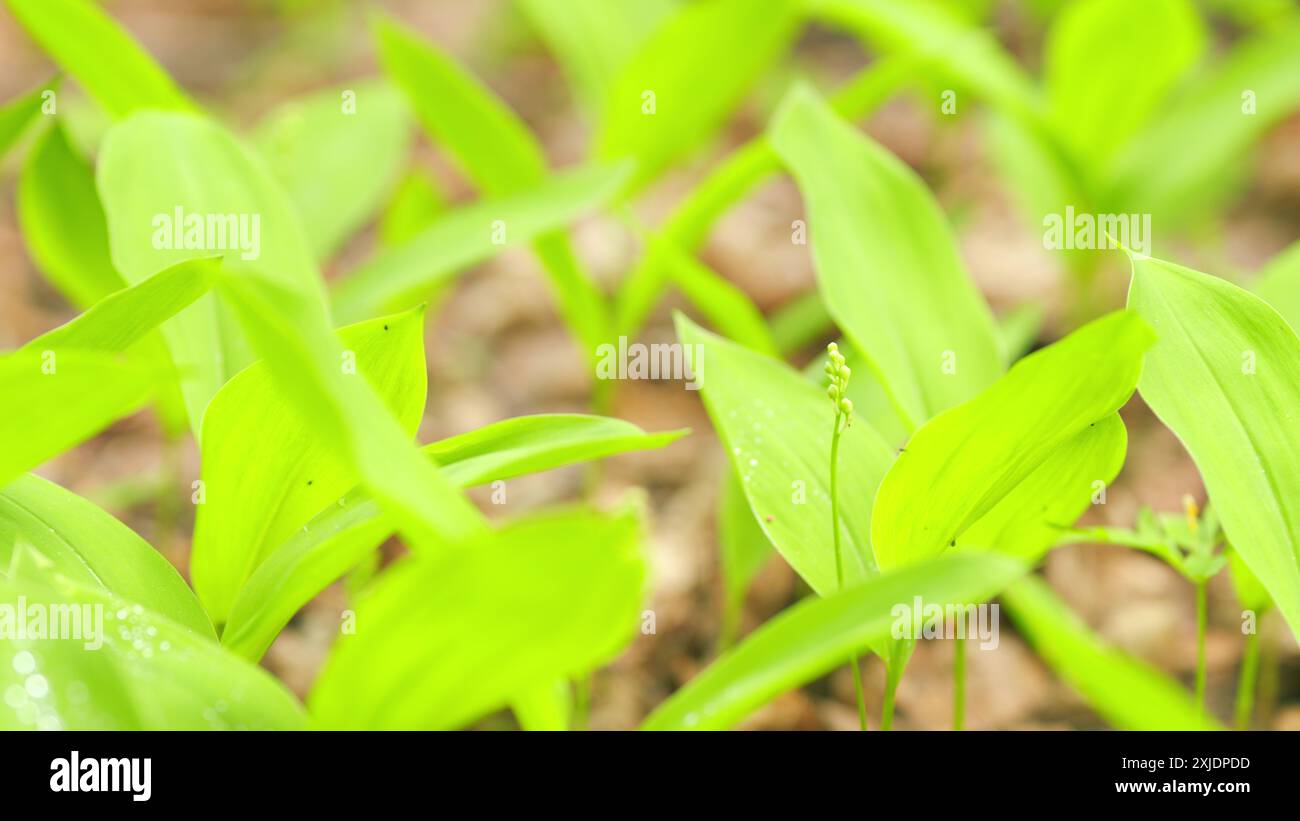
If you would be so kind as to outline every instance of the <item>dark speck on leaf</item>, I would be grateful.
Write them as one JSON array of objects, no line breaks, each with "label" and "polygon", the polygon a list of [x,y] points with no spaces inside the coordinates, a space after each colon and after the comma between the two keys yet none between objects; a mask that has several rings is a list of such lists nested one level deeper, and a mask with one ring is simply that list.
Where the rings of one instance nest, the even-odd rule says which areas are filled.
[{"label": "dark speck on leaf", "polygon": [[954,537],[950,542],[949,546],[952,547],[956,545],[956,541]]}]

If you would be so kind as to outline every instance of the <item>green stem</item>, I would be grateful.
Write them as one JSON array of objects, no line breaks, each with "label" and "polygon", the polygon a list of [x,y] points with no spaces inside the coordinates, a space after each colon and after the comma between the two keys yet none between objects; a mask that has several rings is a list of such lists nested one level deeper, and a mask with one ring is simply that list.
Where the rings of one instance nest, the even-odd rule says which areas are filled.
[{"label": "green stem", "polygon": [[895,708],[895,697],[898,683],[901,676],[901,670],[895,671],[894,666],[887,663],[886,668],[886,687],[883,706],[882,707],[881,730],[888,731],[892,729],[892,724]]},{"label": "green stem", "polygon": [[162,467],[158,493],[155,503],[155,522],[154,543],[157,550],[165,555],[170,553],[171,541],[178,527],[180,516],[180,501],[176,491],[181,482],[182,463],[181,436],[168,434],[163,443]]},{"label": "green stem", "polygon": [[962,638],[955,638],[953,670],[953,731],[960,731],[964,729],[965,708],[966,652],[966,641]]},{"label": "green stem", "polygon": [[1196,581],[1197,637],[1197,664],[1195,684],[1196,700],[1201,713],[1205,713],[1206,691],[1206,638],[1207,616],[1207,580]]},{"label": "green stem", "polygon": [[[837,474],[839,442],[842,431],[841,424],[843,415],[837,410],[834,420],[830,458],[830,474],[829,478],[833,540],[837,582],[837,589],[843,590],[842,555],[838,507]],[[868,727],[866,716],[865,700],[861,677],[858,655],[853,652],[851,659],[860,724],[860,729],[865,731]]]},{"label": "green stem", "polygon": [[1245,730],[1250,728],[1254,704],[1255,690],[1258,677],[1260,654],[1258,630],[1259,626],[1257,622],[1255,632],[1248,633],[1245,637],[1245,645],[1242,658],[1237,689],[1235,724],[1238,730]]},{"label": "green stem", "polygon": [[571,728],[576,731],[587,730],[591,683],[591,674],[578,677],[574,683],[574,705],[571,722]]}]

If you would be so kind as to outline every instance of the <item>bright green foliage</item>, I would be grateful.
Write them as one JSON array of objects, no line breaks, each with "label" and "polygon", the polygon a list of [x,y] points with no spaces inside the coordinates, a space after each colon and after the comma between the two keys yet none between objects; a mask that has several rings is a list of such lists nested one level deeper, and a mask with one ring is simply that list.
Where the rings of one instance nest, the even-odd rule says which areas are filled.
[{"label": "bright green foliage", "polygon": [[[259,659],[276,635],[303,605],[374,551],[393,532],[392,522],[364,492],[357,488],[324,509],[269,556],[251,576],[234,601],[221,641],[234,651],[251,659]],[[440,466],[442,474],[462,488],[631,451],[665,446],[683,435],[683,431],[649,434],[622,420],[584,415],[542,415],[513,418],[425,446],[422,450]]]},{"label": "bright green foliage", "polygon": [[1300,329],[1300,242],[1293,244],[1273,258],[1260,273],[1254,285],[1254,291],[1286,319],[1293,330]]},{"label": "bright green foliage", "polygon": [[[85,308],[124,286],[124,280],[113,266],[109,249],[106,222],[96,189],[93,168],[72,148],[62,124],[56,122],[42,134],[26,158],[17,189],[17,212],[28,252],[42,273],[76,306]],[[76,242],[66,241],[69,236],[78,237]]]},{"label": "bright green foliage", "polygon": [[771,544],[751,511],[739,476],[733,468],[726,472],[717,513],[717,531],[725,595],[723,641],[728,644],[737,632],[747,590],[754,577],[772,555]]},{"label": "bright green foliage", "polygon": [[9,567],[19,544],[33,549],[50,564],[47,571],[138,604],[208,638],[214,638],[213,630],[196,598],[171,564],[156,550],[119,521],[84,498],[30,473],[0,489],[0,568]]},{"label": "bright green foliage", "polygon": [[1028,576],[1002,592],[1002,603],[1018,629],[1042,658],[1108,722],[1119,729],[1140,730],[1173,730],[1218,729],[1218,723],[1205,715],[1181,686],[1158,671],[1107,646],[1037,578]]},{"label": "bright green foliage", "polygon": [[711,136],[737,105],[756,77],[785,51],[797,31],[799,3],[794,0],[711,0],[685,4],[656,30],[608,85],[606,99],[595,139],[595,155],[608,159],[636,158],[638,185],[654,179],[664,168]]},{"label": "bright green foliage", "polygon": [[22,398],[9,403],[0,418],[0,485],[5,483],[100,432],[114,421],[139,409],[150,395],[154,375],[140,365],[123,361],[115,355],[99,352],[48,350],[25,350],[0,356],[0,396]]},{"label": "bright green foliage", "polygon": [[582,103],[587,109],[598,113],[605,102],[610,84],[646,39],[678,5],[676,0],[518,0],[517,6],[523,11],[565,70]]},{"label": "bright green foliage", "polygon": [[0,578],[0,602],[9,607],[40,605],[69,607],[92,615],[83,621],[100,624],[89,647],[102,640],[102,645],[90,652],[84,642],[20,637],[0,639],[0,650],[9,662],[0,666],[0,689],[12,695],[0,705],[0,729],[171,729],[301,729],[305,722],[300,704],[267,672],[228,653],[214,641],[136,603],[91,586],[79,584],[56,572],[38,552],[26,547]]},{"label": "bright green foliage", "polygon": [[959,543],[962,533],[1003,499],[1063,444],[1119,409],[1134,392],[1144,354],[1154,341],[1151,329],[1133,313],[1117,312],[1088,325],[1060,341],[1021,360],[998,382],[974,399],[937,416],[917,431],[883,480],[875,499],[871,539],[877,562],[883,570],[927,558]]},{"label": "bright green foliage", "polygon": [[[352,487],[356,478],[334,444],[317,437],[263,363],[256,363],[234,377],[212,400],[205,415],[202,430],[204,503],[197,508],[191,566],[194,585],[215,623],[224,623],[242,584],[263,560],[316,514]],[[337,367],[345,376],[364,378],[391,412],[406,435],[413,438],[423,414],[428,389],[423,340],[423,309],[377,319],[340,329],[337,337],[345,352]]]},{"label": "bright green foliage", "polygon": [[9,149],[15,145],[27,130],[29,126],[41,112],[44,101],[43,96],[48,91],[53,92],[57,82],[51,82],[37,87],[6,102],[0,107],[0,160],[3,160]]},{"label": "bright green foliage", "polygon": [[255,131],[254,142],[297,209],[303,228],[318,260],[328,258],[377,211],[396,182],[407,159],[410,136],[409,116],[400,95],[387,84],[376,81],[365,81],[316,93],[278,107]]},{"label": "bright green foliage", "polygon": [[386,206],[378,226],[379,243],[385,247],[399,245],[411,239],[433,222],[447,207],[445,195],[424,171],[415,170],[408,173],[397,186]]},{"label": "bright green foliage", "polygon": [[971,397],[997,379],[1002,358],[991,315],[964,269],[947,221],[921,180],[898,159],[840,119],[807,88],[792,91],[771,126],[769,139],[793,174],[805,199],[814,262],[826,307],[859,352],[864,353],[905,421],[912,427],[949,407]]},{"label": "bright green foliage", "polygon": [[895,607],[906,607],[909,621],[914,597],[919,597],[928,605],[966,604],[988,599],[1025,572],[1025,566],[1016,560],[994,554],[945,556],[919,566],[905,568],[867,580],[841,593],[801,602],[764,624],[664,703],[644,722],[643,730],[727,729],[776,696],[828,672],[845,661],[855,649],[888,640],[896,620]]},{"label": "bright green foliage", "polygon": [[[700,329],[684,316],[677,317],[678,336],[682,344],[703,346],[703,400],[740,481],[754,517],[773,545],[814,590],[825,596],[838,590],[832,542],[829,488],[829,444],[835,412],[824,389],[775,359],[751,351]],[[839,471],[845,587],[876,574],[867,537],[872,516],[870,499],[893,458],[893,452],[867,424],[860,420],[843,431]]]},{"label": "bright green foliage", "polygon": [[[133,116],[111,129],[104,141],[98,171],[98,187],[108,221],[113,263],[129,284],[137,283],[178,262],[225,253],[226,266],[251,261],[280,287],[324,310],[324,288],[291,204],[257,156],[217,123],[196,115],[147,112]],[[245,337],[230,314],[211,295],[201,299],[162,327],[178,371],[192,427],[197,430],[208,402],[228,379],[252,360]],[[215,215],[234,216],[234,220],[223,220],[225,239],[205,231],[198,249],[164,241],[183,239],[193,218],[204,224]],[[230,232],[231,225],[243,225],[245,230]]]},{"label": "bright green foliage", "polygon": [[112,116],[120,118],[142,109],[190,109],[192,105],[163,69],[108,15],[92,0],[7,0],[10,10],[36,42]]},{"label": "bright green foliage", "polygon": [[628,512],[612,517],[581,511],[545,515],[525,520],[438,557],[411,557],[385,571],[373,582],[356,606],[357,633],[343,636],[335,646],[310,697],[311,713],[319,726],[341,728],[452,728],[464,725],[543,682],[580,675],[609,660],[636,632],[645,578],[639,519]]},{"label": "bright green foliage", "polygon": [[1295,420],[1300,401],[1300,340],[1280,315],[1257,297],[1225,281],[1168,262],[1132,255],[1134,275],[1128,304],[1155,328],[1160,340],[1149,353],[1139,387],[1145,401],[1182,442],[1195,461],[1228,540],[1267,589],[1292,628],[1300,630],[1300,427]]},{"label": "bright green foliage", "polygon": [[429,292],[465,268],[488,259],[508,246],[535,239],[564,225],[615,195],[630,170],[625,166],[607,167],[591,166],[560,173],[535,187],[520,193],[485,200],[448,212],[405,242],[386,249],[348,275],[334,288],[333,303],[339,321],[358,321],[382,312],[406,308],[426,298]]}]

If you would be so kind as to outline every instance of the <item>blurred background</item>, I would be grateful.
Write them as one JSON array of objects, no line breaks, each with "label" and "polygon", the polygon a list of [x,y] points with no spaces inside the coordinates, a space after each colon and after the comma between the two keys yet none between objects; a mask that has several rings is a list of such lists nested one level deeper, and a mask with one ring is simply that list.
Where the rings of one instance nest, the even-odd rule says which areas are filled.
[{"label": "blurred background", "polygon": [[[620,382],[608,412],[653,431],[689,426],[695,433],[665,449],[612,459],[601,473],[597,501],[610,503],[642,487],[649,501],[656,634],[643,636],[592,681],[591,727],[629,728],[717,655],[724,601],[715,518],[727,463],[697,396],[676,382]],[[364,5],[340,0],[118,0],[107,7],[188,92],[245,134],[284,100],[378,73]],[[428,441],[527,413],[588,410],[593,378],[585,359],[559,318],[544,276],[527,248],[515,248],[462,275],[430,314],[427,331],[430,398],[419,439]],[[919,74],[861,125],[923,176],[955,226],[965,264],[999,315],[1028,303],[1043,308],[1038,344],[1053,340],[1075,323],[1076,279],[1043,244],[1041,227],[1026,219],[992,157],[980,103],[960,96],[955,116],[940,112],[939,86]],[[429,0],[378,4],[456,57],[513,107],[543,143],[554,168],[582,161],[593,124],[529,19],[512,0]],[[1056,550],[1046,561],[1045,576],[1077,612],[1109,642],[1188,681],[1195,666],[1193,587],[1149,555],[1085,544]],[[129,418],[38,472],[111,510],[185,570],[193,512],[186,499],[200,466],[192,441],[169,446],[148,413]],[[1211,217],[1156,243],[1157,254],[1243,283],[1300,234],[1300,114],[1272,125],[1243,160],[1241,183]],[[718,221],[699,256],[771,315],[815,288],[807,247],[790,243],[790,223],[804,215],[798,190],[780,175],[757,189]],[[783,92],[799,77],[831,90],[879,57],[843,31],[813,26],[803,31],[790,53],[764,74],[716,140],[668,172],[633,203],[637,220],[653,226],[728,152],[761,131]],[[971,728],[1093,728],[1105,725],[1004,626],[998,650],[969,654],[967,724]],[[1141,505],[1177,512],[1186,494],[1205,498],[1196,470],[1178,442],[1136,398],[1123,413],[1130,432],[1129,461],[1103,507],[1094,507],[1085,521],[1131,526]],[[0,167],[0,349],[15,347],[77,313],[34,268],[14,214],[15,156]],[[305,694],[335,634],[347,593],[340,583],[296,617],[263,662],[296,692]],[[1060,2],[950,1],[955,12],[991,31],[1032,77],[1041,72],[1044,38]],[[770,729],[857,728],[851,678],[843,667],[827,678],[772,702],[743,726]],[[898,693],[898,728],[946,728],[950,723],[950,642],[921,642]],[[1300,652],[1279,618],[1265,619],[1260,726],[1300,730]],[[1224,573],[1210,587],[1209,698],[1219,715],[1230,715],[1241,648],[1240,610]],[[572,232],[577,251],[608,293],[614,290],[642,250],[622,219],[602,215],[582,220]],[[1296,8],[1291,2],[1200,2],[1209,28],[1208,59]],[[54,69],[0,5],[0,100],[7,100],[50,78]],[[586,475],[575,468],[513,480],[505,508],[474,495],[490,516],[509,515],[581,496]],[[745,601],[740,631],[747,631],[809,592],[782,560],[773,556],[759,573]],[[447,205],[473,198],[472,188],[412,126],[410,158]],[[1106,254],[1091,276],[1091,295],[1100,309],[1122,305],[1129,272],[1121,254]],[[672,341],[671,311],[690,307],[671,291],[642,333],[643,341]],[[375,245],[374,229],[366,229],[327,264],[327,277],[354,267]],[[879,704],[885,681],[878,659],[865,662],[868,704]],[[794,357],[800,365],[815,357],[827,334]],[[504,712],[483,726],[510,726]],[[389,559],[404,549],[394,543],[384,549]]]}]

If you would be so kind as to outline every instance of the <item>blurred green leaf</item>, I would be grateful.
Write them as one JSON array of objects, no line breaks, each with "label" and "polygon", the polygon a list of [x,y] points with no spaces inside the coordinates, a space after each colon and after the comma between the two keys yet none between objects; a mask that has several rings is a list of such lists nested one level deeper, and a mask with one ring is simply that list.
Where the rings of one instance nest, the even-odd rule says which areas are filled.
[{"label": "blurred green leaf", "polygon": [[450,211],[404,243],[387,249],[343,278],[334,289],[334,307],[340,321],[356,321],[386,311],[405,308],[425,298],[429,291],[465,268],[488,259],[510,245],[533,240],[568,223],[613,196],[627,176],[628,168],[624,167],[586,167],[558,174],[535,188],[515,194],[484,200]]},{"label": "blurred green leaf", "polygon": [[[324,288],[293,208],[259,158],[216,122],[191,114],[144,112],[115,125],[104,139],[98,171],[98,187],[107,217],[113,262],[128,283],[135,284],[178,262],[224,253],[228,269],[235,262],[252,262],[279,286],[310,301],[324,315]],[[244,333],[213,294],[203,297],[161,327],[178,370],[192,428],[197,432],[207,404],[225,382],[252,360]],[[202,236],[190,235],[192,224],[207,227]]]},{"label": "blurred green leaf", "polygon": [[751,511],[738,475],[733,467],[727,470],[719,500],[716,523],[718,542],[725,590],[723,635],[722,644],[726,647],[738,632],[747,590],[754,577],[772,555],[772,545]]},{"label": "blurred green leaf", "polygon": [[154,376],[140,365],[122,361],[114,354],[69,350],[24,350],[0,356],[0,395],[8,398],[4,414],[0,414],[0,485],[5,483],[98,433],[114,421],[139,409],[149,396]]},{"label": "blurred green leaf", "polygon": [[[745,496],[759,526],[786,560],[821,595],[830,595],[839,589],[835,571],[829,493],[830,446],[835,410],[823,390],[778,360],[762,355],[710,334],[679,314],[676,325],[680,342],[701,352],[706,366],[700,374],[704,403],[733,467],[740,476]],[[893,458],[893,452],[866,422],[856,418],[842,436],[839,471],[845,588],[876,574],[868,537],[872,513],[870,498]]]},{"label": "blurred green leaf", "polygon": [[[328,506],[278,548],[252,574],[234,602],[221,640],[233,651],[251,659],[259,659],[279,631],[302,606],[360,562],[393,533],[392,521],[362,489],[355,489]],[[624,420],[584,415],[538,415],[512,418],[422,447],[449,480],[463,488],[632,451],[665,446],[680,437],[683,431],[649,434]]]},{"label": "blurred green leaf", "polygon": [[758,6],[751,0],[708,0],[684,4],[655,31],[609,83],[594,143],[596,156],[607,159],[636,158],[637,166],[636,186],[653,179],[667,166],[714,134],[736,107],[759,75],[785,52],[797,33],[800,2],[793,0],[772,0]]},{"label": "blurred green leaf", "polygon": [[1274,257],[1259,274],[1254,284],[1254,292],[1266,301],[1286,320],[1293,330],[1300,329],[1300,242],[1296,242]]},{"label": "blurred green leaf", "polygon": [[581,102],[587,110],[598,114],[605,101],[610,83],[649,36],[679,6],[675,0],[519,0],[519,7],[563,67]]},{"label": "blurred green leaf", "polygon": [[1168,262],[1130,254],[1134,269],[1128,304],[1155,328],[1160,340],[1148,354],[1139,389],[1144,400],[1181,441],[1195,461],[1228,540],[1267,589],[1293,630],[1300,633],[1300,470],[1300,340],[1284,319],[1261,299],[1223,280]]},{"label": "blurred green leaf", "polygon": [[187,110],[193,105],[162,68],[132,38],[117,22],[90,0],[6,0],[14,16],[30,35],[66,73],[70,75],[112,116],[121,117],[142,109]]},{"label": "blurred green leaf", "polygon": [[704,315],[715,328],[731,339],[761,353],[775,356],[778,351],[762,314],[740,287],[722,277],[692,255],[687,254],[665,241],[658,241],[648,253],[659,257],[664,265],[674,271],[674,281],[700,313]]},{"label": "blurred green leaf", "polygon": [[410,170],[400,182],[393,193],[385,209],[378,226],[379,241],[382,246],[389,247],[402,244],[413,238],[432,223],[447,207],[446,197],[427,174],[420,170]]},{"label": "blurred green leaf", "polygon": [[[224,624],[244,582],[276,548],[355,484],[356,477],[333,443],[319,439],[264,363],[256,363],[231,379],[214,397],[204,417],[200,442],[204,454],[201,478],[206,499],[196,512],[191,568],[195,588],[214,623]],[[336,335],[344,353],[337,367],[345,376],[363,376],[408,437],[413,438],[422,418],[427,395],[427,378],[423,339],[423,309],[340,328]]]},{"label": "blurred green leaf", "polygon": [[1196,730],[1219,729],[1217,722],[1205,715],[1180,685],[1155,669],[1108,646],[1056,597],[1046,583],[1035,577],[1026,577],[1002,592],[1001,601],[1019,632],[1058,675],[1077,692],[1113,727],[1129,730]]},{"label": "blurred green leaf", "polygon": [[207,638],[216,637],[196,598],[172,564],[122,522],[80,496],[30,473],[0,488],[0,568],[10,565],[17,544],[30,546],[51,563],[51,570],[87,587],[93,587],[137,603]]},{"label": "blurred green leaf", "polygon": [[794,176],[806,202],[814,263],[826,307],[858,351],[865,355],[908,426],[914,426],[987,388],[1001,372],[1001,355],[992,315],[963,267],[947,220],[923,182],[902,162],[842,120],[807,87],[798,87],[788,96],[770,128],[769,139]]},{"label": "blurred green leaf", "polygon": [[57,79],[43,84],[0,105],[0,160],[3,160],[8,151],[16,144],[26,131],[28,127],[42,111],[43,95],[48,91],[52,92],[57,83]]},{"label": "blurred green leaf", "polygon": [[374,215],[396,183],[407,159],[410,136],[409,114],[399,93],[385,82],[370,80],[316,93],[281,105],[259,124],[252,138],[296,208],[306,235],[318,260],[327,259]]},{"label": "blurred green leaf", "polygon": [[569,729],[572,710],[572,700],[567,681],[561,679],[530,688],[521,695],[517,695],[512,699],[510,707],[522,729],[529,731],[561,731]]},{"label": "blurred green leaf", "polygon": [[975,398],[936,417],[917,431],[879,485],[870,535],[877,562],[883,570],[930,557],[957,543],[963,532],[992,509],[1065,443],[1120,408],[1130,398],[1142,367],[1142,356],[1155,338],[1150,328],[1132,312],[1119,311],[1092,322],[1060,341],[1019,361],[1007,374]]},{"label": "blurred green leaf", "polygon": [[382,572],[356,605],[357,633],[339,638],[308,700],[312,718],[320,727],[438,729],[461,727],[542,682],[584,674],[614,656],[636,633],[646,569],[641,553],[640,522],[628,512],[614,517],[580,511],[545,515],[519,522],[440,557],[411,557]]},{"label": "blurred green leaf", "polygon": [[774,697],[822,675],[846,661],[852,652],[865,645],[889,640],[896,620],[895,607],[905,607],[910,615],[916,596],[929,605],[964,604],[989,598],[1025,572],[1023,563],[995,554],[953,554],[867,580],[843,592],[823,598],[803,600],[764,624],[657,708],[641,727],[648,730],[728,729]]}]

